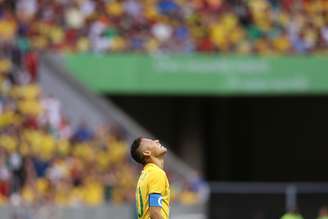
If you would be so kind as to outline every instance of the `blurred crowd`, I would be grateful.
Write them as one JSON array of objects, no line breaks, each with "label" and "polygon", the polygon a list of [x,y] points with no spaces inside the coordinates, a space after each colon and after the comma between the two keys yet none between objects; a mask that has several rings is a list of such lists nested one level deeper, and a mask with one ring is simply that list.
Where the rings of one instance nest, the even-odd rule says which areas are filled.
[{"label": "blurred crowd", "polygon": [[[127,138],[127,133],[117,125],[110,124],[93,130],[88,127],[86,122],[82,122],[78,127],[73,128],[68,119],[64,115],[60,101],[54,97],[45,95],[39,85],[38,80],[38,54],[34,50],[21,48],[17,43],[5,43],[0,45],[0,205],[10,203],[19,206],[50,203],[62,206],[97,206],[107,202],[120,203],[127,203],[133,201],[135,197],[135,188],[138,171],[129,157]],[[201,200],[198,191],[201,185],[201,179],[196,176],[191,179],[182,178],[170,173],[171,180],[178,183],[173,184],[173,199],[182,204],[193,204]]]},{"label": "blurred crowd", "polygon": [[286,54],[327,53],[328,47],[328,0],[322,0],[163,0],[14,0],[0,0],[0,40],[5,41],[15,39],[22,48],[44,49],[62,52],[175,52],[183,53],[200,52],[215,52],[245,54]]},{"label": "blurred crowd", "polygon": [[[127,133],[116,125],[108,124],[95,130],[90,129],[85,121],[75,129],[64,115],[60,101],[54,97],[45,95],[39,85],[38,80],[39,55],[44,51],[73,52],[81,52],[92,51],[96,52],[117,51],[146,51],[146,44],[153,44],[161,47],[168,24],[156,23],[159,16],[168,19],[171,15],[160,15],[157,7],[168,10],[167,2],[160,6],[157,1],[141,2],[137,1],[67,0],[0,0],[0,204],[31,205],[41,203],[52,203],[64,206],[76,206],[81,205],[96,206],[106,202],[125,203],[135,200],[135,187],[138,171],[131,162],[128,153]],[[175,182],[172,186],[172,196],[175,201],[182,204],[194,204],[204,198],[200,191],[204,184],[197,174],[188,179],[175,175],[173,170],[169,175],[170,179]],[[149,9],[143,8],[149,4]],[[146,31],[152,29],[151,34]]]},{"label": "blurred crowd", "polygon": [[[53,97],[44,95],[38,83],[38,52],[49,51],[67,53],[93,52],[98,53],[123,52],[139,52],[152,53],[160,52],[191,53],[196,52],[234,54],[328,54],[328,0],[322,0],[90,0],[0,0],[0,203],[38,203],[49,202],[61,205],[98,205],[108,201],[118,203],[128,202],[133,200],[137,172],[129,160],[126,134],[118,127],[110,125],[92,131],[84,122],[75,130],[62,112],[60,101]],[[173,185],[173,199],[184,204],[192,204],[202,199],[198,193],[203,184],[197,175],[191,179],[175,179],[175,174],[169,174],[172,181],[179,182]]]}]

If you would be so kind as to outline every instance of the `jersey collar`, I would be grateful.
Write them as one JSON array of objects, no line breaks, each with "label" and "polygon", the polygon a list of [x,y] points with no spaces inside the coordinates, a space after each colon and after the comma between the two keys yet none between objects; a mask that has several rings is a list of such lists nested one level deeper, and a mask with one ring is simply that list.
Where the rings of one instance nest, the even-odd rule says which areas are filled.
[{"label": "jersey collar", "polygon": [[149,167],[154,167],[160,169],[162,169],[155,164],[153,163],[147,163],[144,168],[145,169]]}]

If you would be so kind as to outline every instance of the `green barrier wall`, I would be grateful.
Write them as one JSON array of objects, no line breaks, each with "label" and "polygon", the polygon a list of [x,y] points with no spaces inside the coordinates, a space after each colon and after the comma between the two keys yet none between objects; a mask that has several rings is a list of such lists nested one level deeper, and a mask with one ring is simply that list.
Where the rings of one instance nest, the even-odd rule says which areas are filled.
[{"label": "green barrier wall", "polygon": [[328,93],[328,57],[299,56],[285,57],[265,57],[245,56],[245,57],[209,55],[158,55],[154,56],[137,54],[123,54],[103,55],[82,54],[78,55],[65,55],[66,66],[83,84],[95,91],[103,93],[122,94],[144,94],[148,95],[163,94],[173,94],[182,95],[186,94],[199,95],[203,94],[216,95],[246,95],[253,94],[257,95],[286,94],[317,94]]}]

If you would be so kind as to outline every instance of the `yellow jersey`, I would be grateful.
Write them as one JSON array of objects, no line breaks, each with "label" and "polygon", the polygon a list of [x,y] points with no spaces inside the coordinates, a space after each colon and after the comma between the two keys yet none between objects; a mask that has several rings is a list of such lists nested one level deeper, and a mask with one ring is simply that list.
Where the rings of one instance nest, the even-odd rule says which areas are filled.
[{"label": "yellow jersey", "polygon": [[169,219],[169,213],[170,193],[169,182],[167,177],[165,173],[161,168],[156,165],[152,163],[148,163],[144,168],[139,178],[136,191],[136,202],[138,217],[138,219],[150,219],[150,215],[149,208],[151,206],[161,207],[161,214],[164,219]]}]

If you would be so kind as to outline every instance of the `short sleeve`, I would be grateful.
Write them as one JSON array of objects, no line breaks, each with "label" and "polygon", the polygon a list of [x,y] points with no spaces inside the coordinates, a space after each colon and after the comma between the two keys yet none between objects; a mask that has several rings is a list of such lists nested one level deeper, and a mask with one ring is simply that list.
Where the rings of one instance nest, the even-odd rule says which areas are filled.
[{"label": "short sleeve", "polygon": [[166,177],[165,174],[160,171],[156,170],[155,170],[151,172],[148,177],[149,177],[148,192],[150,194],[154,193],[163,194],[165,190],[165,182]]}]

